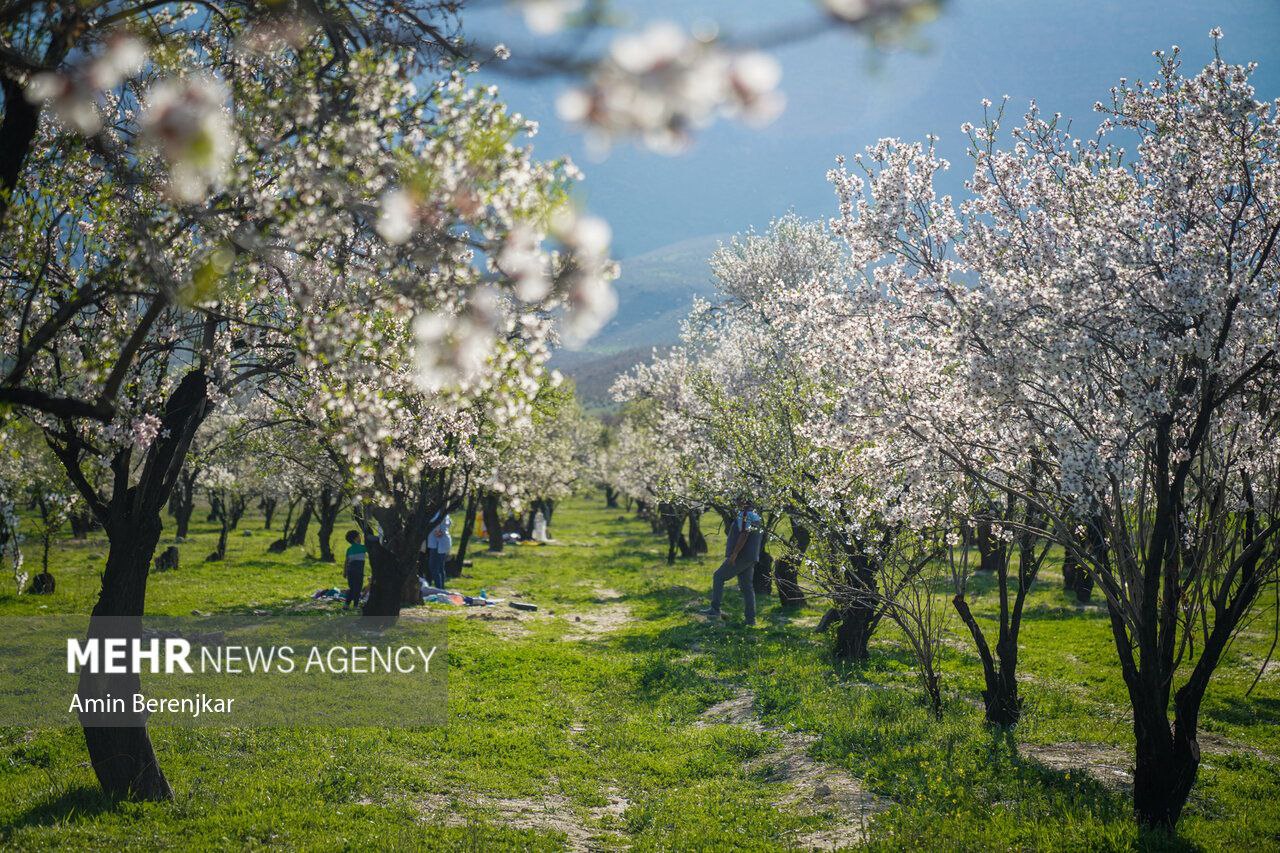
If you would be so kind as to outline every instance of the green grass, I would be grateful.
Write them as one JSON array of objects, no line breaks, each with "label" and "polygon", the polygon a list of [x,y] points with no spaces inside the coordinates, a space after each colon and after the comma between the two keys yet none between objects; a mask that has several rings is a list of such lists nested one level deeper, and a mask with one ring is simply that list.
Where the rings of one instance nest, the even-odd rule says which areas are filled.
[{"label": "green grass", "polygon": [[[556,850],[594,835],[593,845],[641,849],[782,849],[830,819],[787,805],[785,786],[757,768],[780,747],[776,732],[798,730],[812,734],[811,758],[846,770],[893,803],[870,824],[871,847],[950,849],[1196,847],[1222,850],[1276,848],[1280,841],[1280,684],[1273,673],[1243,697],[1269,641],[1270,624],[1254,626],[1233,648],[1211,687],[1202,726],[1229,745],[1208,755],[1177,838],[1138,835],[1126,795],[1078,771],[1054,771],[1029,758],[1026,745],[1080,742],[1130,748],[1127,705],[1103,611],[1066,600],[1051,566],[1029,600],[1022,661],[1027,715],[1013,737],[994,734],[982,726],[980,669],[957,620],[944,665],[946,719],[935,723],[919,697],[907,653],[888,628],[875,638],[873,660],[861,667],[836,664],[812,626],[818,605],[787,613],[765,598],[758,629],[704,623],[689,611],[708,586],[711,559],[664,566],[665,540],[596,501],[577,500],[558,510],[551,528],[560,545],[513,548],[498,558],[478,552],[459,589],[515,591],[542,608],[534,621],[488,623],[456,608],[449,619],[449,723],[432,729],[153,729],[153,740],[177,796],[172,804],[110,803],[99,797],[78,730],[0,730],[0,844],[20,848],[383,848]],[[285,607],[341,580],[336,566],[312,561],[299,552],[264,553],[274,536],[251,517],[232,535],[225,563],[203,564],[215,537],[210,525],[196,524],[180,570],[151,578],[147,610],[171,615]],[[86,611],[93,603],[106,544],[60,543],[53,562],[59,590],[52,598],[0,596],[0,615]],[[727,724],[700,725],[700,714],[741,690],[751,690],[764,732]],[[627,607],[631,621],[579,640],[595,614],[615,611]],[[549,804],[554,818],[509,819],[515,805]],[[994,596],[979,584],[975,609],[989,620]],[[739,599],[729,592],[730,617]]]}]

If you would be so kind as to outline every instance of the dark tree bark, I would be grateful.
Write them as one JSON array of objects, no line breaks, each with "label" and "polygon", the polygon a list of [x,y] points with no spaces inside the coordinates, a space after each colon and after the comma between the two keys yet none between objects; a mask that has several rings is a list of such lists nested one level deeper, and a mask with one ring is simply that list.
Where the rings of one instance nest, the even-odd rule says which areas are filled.
[{"label": "dark tree bark", "polygon": [[[359,521],[364,532],[368,549],[371,573],[369,596],[363,609],[362,620],[369,625],[383,626],[395,623],[402,607],[423,603],[417,570],[418,560],[430,528],[430,520],[456,509],[457,501],[450,501],[440,496],[443,489],[439,482],[432,485],[425,481],[414,490],[417,496],[411,502],[405,498],[403,489],[394,490],[395,497],[390,507],[366,507],[365,514]],[[381,538],[375,536],[368,521],[369,517],[376,519],[382,532]]]},{"label": "dark tree bark", "polygon": [[770,595],[773,589],[773,575],[774,559],[763,546],[760,556],[754,568],[753,577],[753,587],[757,595]]},{"label": "dark tree bark", "polygon": [[316,509],[319,526],[318,533],[319,555],[320,560],[324,562],[335,562],[335,556],[332,547],[332,536],[345,496],[341,489],[326,485],[321,491]]},{"label": "dark tree bark", "polygon": [[811,537],[809,530],[792,518],[791,523],[791,537],[789,554],[775,563],[774,570],[780,603],[784,606],[796,606],[804,603],[805,597],[798,583],[799,568],[810,543]]},{"label": "dark tree bark", "polygon": [[248,497],[239,493],[229,498],[227,502],[228,524],[228,529],[233,530],[237,529],[239,523],[247,507]]},{"label": "dark tree bark", "polygon": [[1080,570],[1080,566],[1079,561],[1069,549],[1063,556],[1062,570],[1063,586],[1063,591],[1074,591],[1076,587],[1076,583],[1077,575]]},{"label": "dark tree bark", "polygon": [[702,555],[707,554],[709,549],[707,541],[702,531],[700,522],[701,518],[701,510],[689,510],[688,515],[689,533],[688,537],[690,550],[695,555]]},{"label": "dark tree bark", "polygon": [[306,498],[303,502],[301,511],[292,529],[287,532],[285,544],[289,547],[295,547],[304,545],[311,520],[315,511],[314,503],[311,498]]},{"label": "dark tree bark", "polygon": [[475,528],[475,517],[477,512],[479,500],[477,490],[471,490],[468,495],[465,507],[463,524],[459,539],[457,553],[446,563],[446,577],[455,578],[462,576],[466,553]]},{"label": "dark tree bark", "polygon": [[610,509],[614,509],[618,508],[618,493],[611,485],[605,485],[604,488],[606,504],[606,508]]},{"label": "dark tree bark", "polygon": [[187,539],[190,521],[195,505],[195,486],[201,469],[192,469],[184,468],[180,473],[169,503],[170,510],[175,519],[176,525],[175,538],[180,539]]},{"label": "dark tree bark", "polygon": [[878,621],[874,609],[863,605],[852,605],[836,611],[838,622],[836,634],[836,653],[837,657],[858,662],[864,662],[869,659],[869,642]]},{"label": "dark tree bark", "polygon": [[668,546],[667,565],[674,565],[678,551],[681,557],[688,557],[692,555],[692,551],[683,533],[684,520],[686,514],[683,509],[670,502],[660,502],[657,508],[662,527],[665,531],[668,539]]},{"label": "dark tree bark", "polygon": [[245,509],[247,502],[247,497],[242,494],[231,492],[211,492],[210,498],[215,512],[215,518],[220,524],[219,536],[215,550],[206,558],[206,562],[215,562],[224,560],[226,556],[226,550],[229,532],[234,529]]},{"label": "dark tree bark", "polygon": [[488,552],[502,552],[504,548],[503,527],[499,513],[499,497],[495,492],[485,491],[481,500],[482,509],[482,517],[488,537]]},{"label": "dark tree bark", "polygon": [[[953,599],[953,605],[974,641],[983,668],[985,688],[983,694],[986,723],[1000,727],[1011,727],[1019,721],[1023,703],[1017,679],[1018,645],[1025,602],[1048,550],[1048,544],[1038,544],[1036,537],[1027,532],[1021,532],[1016,541],[1018,557],[1016,575],[1011,579],[1012,550],[1005,546],[997,551],[998,562],[994,566],[999,597],[998,628],[994,656],[984,632],[970,610],[963,586],[959,587]],[[1036,528],[1040,519],[1029,502],[1023,501],[1018,527],[1024,531]],[[1010,518],[1017,512],[1015,499],[1011,495],[1005,506]]]},{"label": "dark tree bark", "polygon": [[278,505],[278,499],[274,497],[269,497],[264,495],[259,502],[259,507],[263,513],[264,519],[263,530],[270,530],[275,512]]},{"label": "dark tree bark", "polygon": [[1094,585],[1094,579],[1092,574],[1085,566],[1078,566],[1073,574],[1073,587],[1077,600],[1082,603],[1086,603],[1090,601],[1092,592]]},{"label": "dark tree bark", "polygon": [[975,525],[975,537],[980,555],[979,571],[988,572],[994,572],[1003,561],[1007,560],[1008,546],[1006,542],[993,534],[991,519],[982,518]]},{"label": "dark tree bark", "polygon": [[869,641],[879,623],[882,613],[877,605],[878,587],[876,575],[878,567],[874,561],[863,554],[856,544],[839,543],[849,562],[844,574],[848,590],[824,620],[839,621],[836,636],[836,656],[862,663],[869,659]]},{"label": "dark tree bark", "polygon": [[289,547],[289,537],[295,512],[302,500],[298,497],[291,497],[287,499],[286,513],[281,530],[281,537],[271,543],[268,547],[268,553],[281,553]]},{"label": "dark tree bark", "polygon": [[219,515],[223,519],[220,525],[219,536],[214,551],[209,554],[206,558],[206,562],[218,562],[225,559],[229,528],[225,516]]},{"label": "dark tree bark", "polygon": [[99,526],[89,510],[78,507],[69,514],[69,521],[72,537],[78,540],[87,538],[90,533]]},{"label": "dark tree bark", "polygon": [[[175,485],[198,426],[207,414],[207,378],[198,368],[186,374],[166,401],[158,437],[148,449],[134,485],[129,485],[132,449],[121,450],[111,462],[115,481],[109,500],[104,498],[88,483],[81,469],[82,449],[71,435],[55,435],[51,446],[105,531],[110,544],[99,597],[93,609],[88,632],[89,638],[140,638],[148,572],[162,531],[161,514]],[[110,727],[90,725],[81,718],[92,768],[107,796],[157,800],[172,799],[172,791],[158,763],[146,727]],[[84,698],[102,698],[109,692],[116,696],[140,692],[140,677],[97,674],[84,670],[80,675],[79,691]]]}]

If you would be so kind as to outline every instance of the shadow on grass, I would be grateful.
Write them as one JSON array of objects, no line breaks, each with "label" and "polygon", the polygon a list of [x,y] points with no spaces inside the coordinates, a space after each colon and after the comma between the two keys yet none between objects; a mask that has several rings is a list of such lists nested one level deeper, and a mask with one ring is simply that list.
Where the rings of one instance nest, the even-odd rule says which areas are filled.
[{"label": "shadow on grass", "polygon": [[116,806],[118,801],[102,792],[99,788],[89,785],[80,785],[66,790],[58,796],[42,800],[17,817],[9,829],[39,826],[52,826],[92,817],[113,810]]}]

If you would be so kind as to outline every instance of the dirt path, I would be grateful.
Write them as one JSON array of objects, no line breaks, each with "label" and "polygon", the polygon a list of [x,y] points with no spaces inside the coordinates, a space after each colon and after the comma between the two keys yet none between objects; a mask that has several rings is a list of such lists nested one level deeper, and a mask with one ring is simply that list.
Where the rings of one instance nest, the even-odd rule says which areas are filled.
[{"label": "dirt path", "polygon": [[813,735],[767,726],[759,719],[754,710],[755,697],[750,691],[739,689],[734,696],[707,709],[695,725],[702,727],[713,725],[731,725],[772,736],[780,742],[778,749],[752,759],[744,768],[750,773],[759,775],[767,781],[785,786],[779,804],[804,814],[822,814],[829,818],[829,826],[796,837],[792,840],[797,848],[811,850],[835,850],[865,842],[869,821],[874,814],[888,807],[889,801],[866,790],[860,781],[843,769],[814,760],[808,754],[808,748],[817,739]]},{"label": "dirt path", "polygon": [[452,826],[468,826],[472,817],[483,816],[507,827],[558,833],[565,835],[565,849],[574,852],[623,849],[626,845],[625,839],[613,828],[631,803],[612,788],[606,792],[607,803],[602,806],[587,808],[576,807],[566,797],[553,795],[542,798],[500,798],[474,794],[467,794],[465,807],[454,811],[450,798],[442,795],[432,795],[418,801],[419,809],[432,820]]}]

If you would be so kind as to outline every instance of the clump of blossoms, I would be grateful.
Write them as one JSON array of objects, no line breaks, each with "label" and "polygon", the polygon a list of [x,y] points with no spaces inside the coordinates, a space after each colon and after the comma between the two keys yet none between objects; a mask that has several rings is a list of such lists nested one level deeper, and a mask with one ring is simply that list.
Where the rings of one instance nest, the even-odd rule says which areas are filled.
[{"label": "clump of blossoms", "polygon": [[220,81],[207,74],[161,81],[148,92],[140,120],[141,139],[147,144],[154,146],[169,166],[168,189],[177,200],[190,203],[201,201],[224,179],[234,148],[232,121],[226,105],[229,92]]},{"label": "clump of blossoms", "polygon": [[597,65],[586,85],[564,93],[556,104],[561,117],[586,129],[597,145],[606,146],[620,136],[637,136],[656,151],[673,152],[687,147],[693,131],[710,123],[718,115],[735,117],[754,124],[767,124],[781,112],[785,100],[777,88],[782,73],[776,59],[757,51],[738,51],[722,46],[714,40],[695,37],[672,23],[658,21],[639,33],[616,36],[606,59]]},{"label": "clump of blossoms", "polygon": [[50,105],[59,120],[75,131],[87,136],[97,134],[103,127],[100,103],[106,91],[112,89],[142,70],[147,58],[147,47],[141,40],[127,32],[119,31],[105,37],[102,52],[67,71],[45,71],[32,74],[25,88],[25,97],[33,103]]}]

